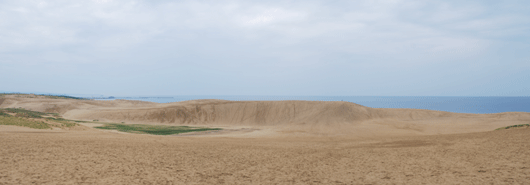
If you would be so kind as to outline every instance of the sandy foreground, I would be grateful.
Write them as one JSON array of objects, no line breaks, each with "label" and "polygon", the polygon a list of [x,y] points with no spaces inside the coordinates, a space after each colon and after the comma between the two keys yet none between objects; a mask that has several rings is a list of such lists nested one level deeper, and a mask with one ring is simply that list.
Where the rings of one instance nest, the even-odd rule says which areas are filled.
[{"label": "sandy foreground", "polygon": [[20,107],[40,111],[53,109],[68,118],[85,119],[96,119],[134,123],[185,125],[203,125],[226,128],[223,132],[182,136],[161,136],[119,133],[89,128],[94,125],[83,125],[84,129],[64,130],[40,130],[21,127],[0,125],[0,184],[261,184],[530,184],[530,127],[501,130],[493,130],[498,127],[530,122],[528,113],[508,113],[485,115],[458,114],[434,111],[392,109],[394,110],[373,109],[341,102],[296,102],[280,103],[208,101],[167,104],[127,101],[104,102],[73,100],[56,100],[22,97],[6,97],[0,107]]}]

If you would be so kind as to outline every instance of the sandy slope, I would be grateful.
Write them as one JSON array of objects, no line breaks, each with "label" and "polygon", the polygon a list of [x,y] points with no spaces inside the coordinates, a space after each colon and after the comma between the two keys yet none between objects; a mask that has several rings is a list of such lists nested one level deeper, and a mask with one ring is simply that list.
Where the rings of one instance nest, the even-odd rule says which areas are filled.
[{"label": "sandy slope", "polygon": [[137,101],[87,101],[59,99],[0,97],[0,107],[22,107],[37,111],[58,112],[71,119],[102,120],[132,123],[206,125],[226,128],[223,132],[198,136],[159,136],[118,133],[88,128],[84,130],[38,130],[20,127],[0,125],[0,184],[530,184],[530,127],[505,130],[493,130],[499,127],[530,122],[529,113],[508,113],[481,115],[405,109],[375,109],[344,102],[319,102],[297,101],[265,102],[238,102],[207,100],[162,104]]},{"label": "sandy slope", "polygon": [[530,129],[526,128],[466,134],[427,136],[398,137],[381,139],[357,139],[336,137],[270,138],[208,138],[161,136],[110,133],[95,130],[39,133],[22,130],[13,131],[0,126],[0,184],[208,184],[530,184]]},{"label": "sandy slope", "polygon": [[463,114],[437,111],[410,109],[375,109],[348,102],[289,101],[235,101],[213,100],[200,100],[161,104],[148,102],[119,100],[107,101],[59,99],[33,98],[16,98],[12,96],[4,99],[0,107],[21,107],[38,111],[55,112],[63,114],[67,118],[72,119],[108,121],[113,122],[164,124],[183,125],[199,125],[229,127],[235,126],[273,130],[278,133],[289,133],[328,135],[352,135],[363,137],[426,135],[463,133],[489,131],[504,126],[526,123],[530,122],[530,113],[467,114]]}]

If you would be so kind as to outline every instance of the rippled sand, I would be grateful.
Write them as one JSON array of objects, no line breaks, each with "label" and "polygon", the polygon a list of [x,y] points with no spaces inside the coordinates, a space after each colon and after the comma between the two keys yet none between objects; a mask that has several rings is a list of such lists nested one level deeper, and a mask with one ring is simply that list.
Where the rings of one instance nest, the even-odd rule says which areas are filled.
[{"label": "rippled sand", "polygon": [[184,137],[119,134],[90,129],[83,131],[45,131],[29,129],[15,129],[11,126],[0,126],[0,184],[195,184],[446,184],[530,184],[530,128],[524,128],[476,133],[432,136],[422,136],[369,139],[326,137],[240,138],[207,137]]}]

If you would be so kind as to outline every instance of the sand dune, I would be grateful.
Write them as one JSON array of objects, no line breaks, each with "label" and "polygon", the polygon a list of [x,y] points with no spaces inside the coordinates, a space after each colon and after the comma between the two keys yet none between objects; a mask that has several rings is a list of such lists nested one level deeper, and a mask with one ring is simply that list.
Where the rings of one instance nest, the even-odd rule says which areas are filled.
[{"label": "sand dune", "polygon": [[402,109],[377,109],[346,102],[276,101],[245,101],[200,100],[162,104],[149,102],[116,100],[106,101],[55,99],[33,96],[5,96],[0,98],[0,108],[21,107],[35,111],[56,112],[67,118],[133,123],[184,125],[202,125],[227,128],[219,135],[160,136],[137,134],[122,134],[91,128],[72,130],[39,130],[22,127],[0,125],[0,184],[530,184],[530,127],[501,130],[493,130],[499,127],[530,122],[530,113],[464,114],[424,110]]},{"label": "sand dune", "polygon": [[0,107],[21,107],[33,110],[40,111],[61,113],[67,118],[71,119],[92,120],[96,119],[101,121],[135,123],[187,125],[226,126],[242,126],[268,128],[272,128],[281,133],[299,133],[333,135],[382,136],[393,135],[426,135],[464,133],[488,131],[505,126],[530,122],[530,113],[515,112],[492,114],[466,114],[438,111],[411,109],[391,109],[371,108],[348,102],[302,101],[236,101],[214,100],[199,100],[169,103],[157,103],[138,101],[119,100],[105,101],[61,99],[52,99],[40,97],[28,98],[18,98],[11,96],[4,99]]},{"label": "sand dune", "polygon": [[530,184],[530,128],[526,128],[463,134],[382,138],[366,140],[330,137],[281,138],[207,138],[160,136],[132,134],[118,134],[96,130],[55,132],[50,130],[46,131],[34,132],[29,129],[13,129],[0,125],[0,184]]}]

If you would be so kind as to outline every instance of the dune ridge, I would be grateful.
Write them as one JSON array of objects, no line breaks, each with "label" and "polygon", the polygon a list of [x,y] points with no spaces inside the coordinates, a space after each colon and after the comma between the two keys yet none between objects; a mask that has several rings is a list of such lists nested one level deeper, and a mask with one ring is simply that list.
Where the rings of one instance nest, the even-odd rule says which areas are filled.
[{"label": "dune ridge", "polygon": [[61,99],[6,97],[0,107],[21,107],[38,111],[61,113],[65,117],[71,119],[91,120],[95,119],[114,122],[186,125],[242,126],[280,128],[285,131],[298,131],[310,133],[328,133],[385,135],[383,134],[442,134],[476,132],[493,130],[500,127],[530,122],[530,113],[520,112],[514,112],[491,114],[468,114],[416,109],[399,109],[371,108],[349,102],[303,101],[237,101],[215,100],[197,100],[169,103],[156,103],[139,101],[119,100],[105,101]]},{"label": "dune ridge", "polygon": [[[530,124],[530,113],[512,112],[493,114],[463,114],[439,111],[408,109],[387,109],[371,108],[347,102],[286,101],[245,101],[199,100],[161,104],[148,102],[119,100],[108,101],[57,99],[35,96],[0,96],[3,100],[0,108],[23,108],[35,111],[59,113],[64,118],[90,121],[79,125],[74,129],[34,129],[20,126],[0,125],[0,184],[43,184],[60,182],[73,184],[314,184],[530,184],[530,162],[530,127],[520,126],[497,130],[503,126]],[[171,135],[166,136],[129,133],[90,128],[96,126],[103,126],[105,122],[117,122],[174,125],[197,125],[223,129],[218,132]]]}]

